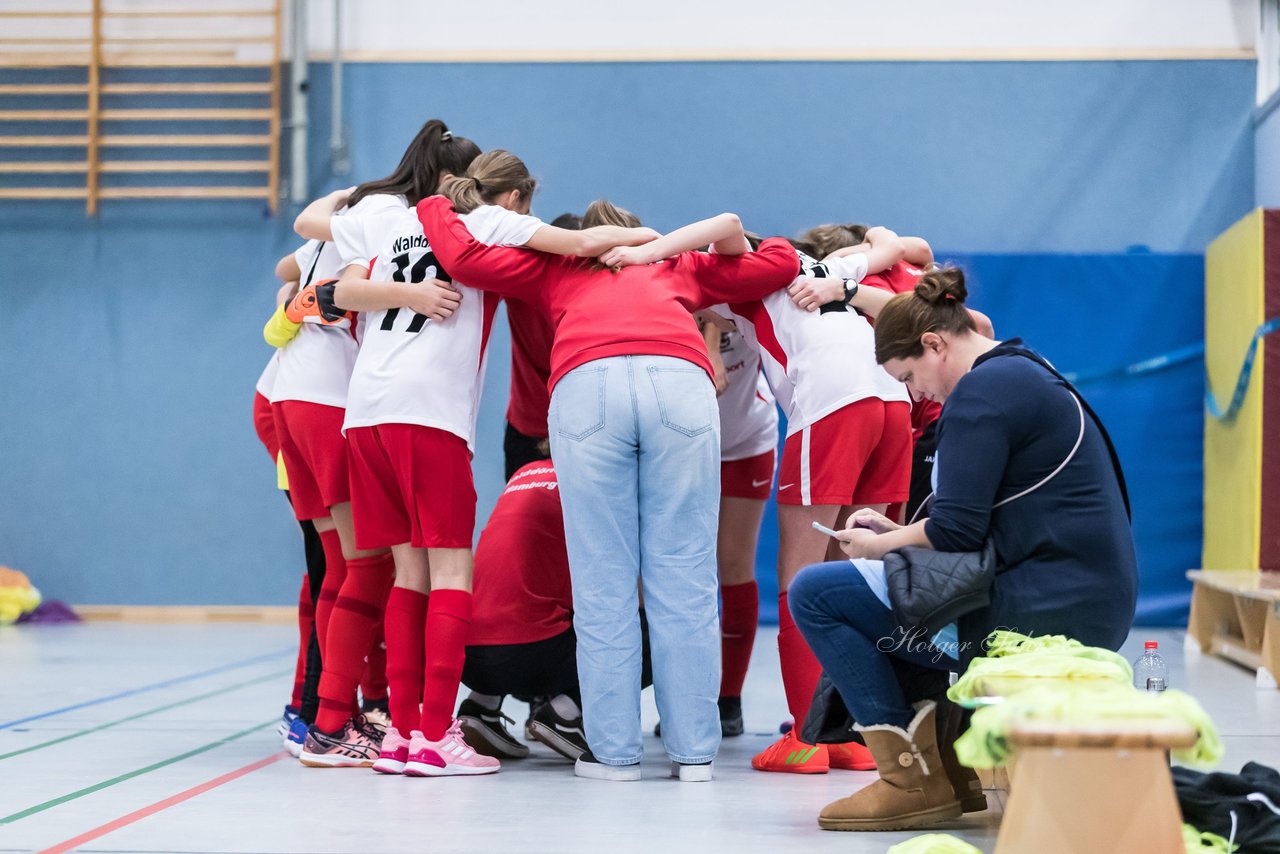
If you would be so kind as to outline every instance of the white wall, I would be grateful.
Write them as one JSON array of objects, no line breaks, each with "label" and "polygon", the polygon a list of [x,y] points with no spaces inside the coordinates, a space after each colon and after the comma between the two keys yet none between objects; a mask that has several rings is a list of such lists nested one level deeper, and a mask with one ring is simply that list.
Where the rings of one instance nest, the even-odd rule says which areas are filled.
[{"label": "white wall", "polygon": [[[351,59],[447,60],[737,58],[1033,59],[1249,56],[1253,50],[1258,18],[1257,0],[1080,0],[1070,3],[1029,0],[910,0],[901,3],[878,0],[652,0],[641,3],[570,0],[487,0],[480,2],[397,0],[343,0],[344,50]],[[312,53],[327,54],[332,44],[334,0],[307,0]]]}]

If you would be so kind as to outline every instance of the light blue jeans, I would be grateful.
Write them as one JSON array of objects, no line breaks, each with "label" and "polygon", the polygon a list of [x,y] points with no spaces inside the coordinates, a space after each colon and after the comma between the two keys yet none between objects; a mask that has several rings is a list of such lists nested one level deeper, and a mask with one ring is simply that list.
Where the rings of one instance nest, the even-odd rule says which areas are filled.
[{"label": "light blue jeans", "polygon": [[655,690],[666,752],[676,762],[697,763],[712,761],[721,742],[717,702],[720,677],[720,643],[717,606],[716,536],[718,524],[720,428],[714,388],[705,371],[690,362],[672,357],[635,355],[603,358],[578,367],[560,379],[552,394],[548,427],[562,504],[573,591],[578,663],[586,738],[598,762],[613,765],[633,764],[641,759],[640,699],[641,647],[637,586],[642,584],[650,635]]}]

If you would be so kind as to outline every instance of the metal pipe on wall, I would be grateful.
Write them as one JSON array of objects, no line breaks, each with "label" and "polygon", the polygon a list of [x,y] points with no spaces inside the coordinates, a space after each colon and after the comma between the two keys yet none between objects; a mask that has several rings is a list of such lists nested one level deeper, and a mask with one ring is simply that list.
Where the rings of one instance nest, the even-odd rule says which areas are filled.
[{"label": "metal pipe on wall", "polygon": [[289,126],[291,133],[291,153],[289,179],[290,199],[293,204],[304,204],[309,198],[307,143],[307,134],[309,125],[308,110],[308,45],[306,15],[307,0],[292,0],[290,6],[292,18],[291,107]]},{"label": "metal pipe on wall", "polygon": [[349,174],[351,170],[351,160],[344,127],[344,112],[343,89],[344,67],[342,39],[343,30],[342,23],[343,0],[333,0],[334,25],[334,39],[333,56],[331,65],[332,89],[331,131],[330,138],[331,168],[334,174],[341,176]]}]

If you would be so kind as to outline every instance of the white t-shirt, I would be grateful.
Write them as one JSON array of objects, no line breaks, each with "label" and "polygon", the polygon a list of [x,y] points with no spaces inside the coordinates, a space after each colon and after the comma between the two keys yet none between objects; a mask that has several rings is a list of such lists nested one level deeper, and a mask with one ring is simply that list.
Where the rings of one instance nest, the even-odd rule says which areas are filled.
[{"label": "white t-shirt", "polygon": [[276,350],[272,355],[260,376],[255,387],[257,393],[262,395],[270,401],[273,389],[278,372],[280,351]]},{"label": "white t-shirt", "polygon": [[753,458],[774,449],[777,443],[778,413],[775,399],[760,371],[760,355],[739,332],[720,333],[720,353],[725,367],[728,383],[726,390],[718,399],[721,425],[721,461],[732,461]]},{"label": "white t-shirt", "polygon": [[[272,403],[289,400],[303,401],[341,408],[345,406],[348,379],[358,349],[351,323],[345,319],[338,324],[324,325],[306,317],[295,337],[279,351],[280,356],[279,369],[270,399]],[[332,243],[311,240],[295,252],[295,258],[302,273],[301,285],[336,278],[341,270],[339,256]]]},{"label": "white t-shirt", "polygon": [[390,217],[392,221],[398,221],[404,210],[413,213],[404,195],[374,194],[364,198],[356,205],[331,219],[330,226],[334,244],[341,260],[341,269],[354,265],[368,268],[384,245],[380,242],[388,226],[379,219],[383,217]]},{"label": "white t-shirt", "polygon": [[[473,451],[475,427],[486,362],[486,348],[500,297],[453,282],[462,295],[461,305],[445,322],[437,322],[402,308],[363,313],[360,350],[351,379],[344,429],[390,423],[414,424],[444,430],[464,439]],[[374,281],[422,281],[429,278],[450,279],[435,260],[414,210],[408,209],[398,216],[378,218],[382,231],[371,277]],[[488,205],[460,217],[477,240],[490,245],[523,246],[543,224],[540,219]]]},{"label": "white t-shirt", "polygon": [[[895,381],[875,362],[873,329],[857,311],[842,305],[811,312],[798,308],[784,289],[759,300],[727,306],[742,335],[759,351],[764,372],[788,420],[787,435],[791,436],[838,409],[865,398],[909,400],[905,387]],[[860,281],[866,270],[866,257],[858,253],[839,260],[840,277]],[[803,275],[830,276],[831,268],[799,252]]]}]

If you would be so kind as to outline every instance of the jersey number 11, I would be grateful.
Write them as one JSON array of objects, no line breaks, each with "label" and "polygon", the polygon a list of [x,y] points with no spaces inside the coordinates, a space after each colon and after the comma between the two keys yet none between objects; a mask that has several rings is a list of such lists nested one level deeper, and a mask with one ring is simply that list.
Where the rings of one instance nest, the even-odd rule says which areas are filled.
[{"label": "jersey number 11", "polygon": [[[410,253],[403,253],[392,258],[391,262],[395,267],[391,280],[398,282],[420,283],[428,277],[437,278],[445,282],[452,282],[451,278],[439,265],[434,253],[428,250],[410,267]],[[399,307],[388,309],[379,328],[384,331],[391,331],[400,311]],[[419,333],[425,326],[429,317],[416,312],[406,330],[410,333]],[[409,278],[404,277],[408,269]]]}]

